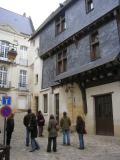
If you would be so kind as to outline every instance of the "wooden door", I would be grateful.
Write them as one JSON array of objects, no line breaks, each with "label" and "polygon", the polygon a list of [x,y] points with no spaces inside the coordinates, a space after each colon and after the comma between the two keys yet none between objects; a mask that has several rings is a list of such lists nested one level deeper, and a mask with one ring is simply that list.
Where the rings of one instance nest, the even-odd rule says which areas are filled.
[{"label": "wooden door", "polygon": [[112,101],[111,94],[107,94],[105,95],[95,96],[95,109],[96,125],[96,134],[103,135],[114,135],[113,119],[112,103]]}]

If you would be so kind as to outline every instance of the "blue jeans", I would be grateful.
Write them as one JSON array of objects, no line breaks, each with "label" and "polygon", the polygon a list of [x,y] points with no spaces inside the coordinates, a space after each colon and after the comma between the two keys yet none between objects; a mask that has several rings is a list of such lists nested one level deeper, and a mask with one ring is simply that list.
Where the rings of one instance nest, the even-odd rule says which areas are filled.
[{"label": "blue jeans", "polygon": [[63,130],[63,144],[71,145],[70,144],[70,131],[68,130]]},{"label": "blue jeans", "polygon": [[31,144],[32,150],[39,149],[40,149],[40,147],[38,143],[35,139],[36,138],[31,138]]},{"label": "blue jeans", "polygon": [[78,134],[79,141],[80,149],[84,149],[84,143],[83,134],[79,133]]},{"label": "blue jeans", "polygon": [[26,128],[26,146],[29,146],[30,138],[30,133],[27,127]]}]

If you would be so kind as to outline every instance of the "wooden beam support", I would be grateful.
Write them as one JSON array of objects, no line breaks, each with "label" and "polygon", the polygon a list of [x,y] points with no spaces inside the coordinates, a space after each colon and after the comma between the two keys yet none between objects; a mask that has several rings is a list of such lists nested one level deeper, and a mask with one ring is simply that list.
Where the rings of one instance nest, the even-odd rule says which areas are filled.
[{"label": "wooden beam support", "polygon": [[85,115],[87,114],[87,103],[86,94],[85,85],[84,87],[83,83],[79,83],[79,87],[82,95],[83,105],[83,107]]}]

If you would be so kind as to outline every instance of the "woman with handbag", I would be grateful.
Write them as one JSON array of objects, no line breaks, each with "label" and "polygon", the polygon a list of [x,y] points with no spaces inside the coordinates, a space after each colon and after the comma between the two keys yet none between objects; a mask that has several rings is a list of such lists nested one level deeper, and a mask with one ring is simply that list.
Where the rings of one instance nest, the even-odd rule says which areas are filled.
[{"label": "woman with handbag", "polygon": [[85,131],[86,133],[85,128],[85,123],[82,117],[81,116],[77,116],[76,123],[76,130],[78,134],[79,142],[79,149],[84,149],[84,140],[83,135],[86,134]]},{"label": "woman with handbag", "polygon": [[[48,124],[48,139],[47,152],[51,152],[51,146],[53,149],[53,152],[56,152],[57,150],[57,137],[58,125],[56,120],[55,119],[54,115],[51,114],[50,117]],[[53,147],[52,147],[52,143],[53,143]]]}]

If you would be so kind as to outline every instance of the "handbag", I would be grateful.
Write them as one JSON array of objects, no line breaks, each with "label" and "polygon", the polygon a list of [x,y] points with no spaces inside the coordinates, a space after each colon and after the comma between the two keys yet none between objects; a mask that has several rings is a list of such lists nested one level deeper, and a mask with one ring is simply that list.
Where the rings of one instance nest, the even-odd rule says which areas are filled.
[{"label": "handbag", "polygon": [[83,128],[83,134],[87,134],[87,132],[85,128]]}]

